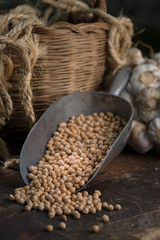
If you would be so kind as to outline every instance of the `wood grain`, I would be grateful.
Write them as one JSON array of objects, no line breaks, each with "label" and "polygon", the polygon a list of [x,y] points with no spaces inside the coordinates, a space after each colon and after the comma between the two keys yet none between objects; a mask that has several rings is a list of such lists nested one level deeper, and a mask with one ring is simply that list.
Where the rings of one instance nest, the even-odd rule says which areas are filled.
[{"label": "wood grain", "polygon": [[[112,161],[106,170],[101,182],[88,188],[87,190],[92,193],[94,189],[100,189],[102,192],[102,200],[114,204],[119,202],[122,206],[122,210],[110,212],[106,210],[102,210],[102,212],[91,215],[82,215],[80,220],[73,219],[70,215],[68,218],[66,231],[58,229],[58,225],[61,220],[58,216],[51,220],[48,217],[47,212],[41,212],[34,210],[30,212],[25,212],[23,209],[24,207],[8,200],[8,196],[17,187],[24,185],[18,170],[9,170],[0,169],[0,240],[12,240],[45,239],[49,240],[53,239],[60,240],[79,240],[83,239],[88,240],[92,239],[101,240],[107,239],[112,240],[148,240],[149,235],[149,239],[156,240],[160,239],[160,158],[158,153],[151,152],[144,155],[137,154],[130,149],[126,149],[113,161]],[[89,231],[89,228],[96,223],[100,224],[101,230],[98,234],[94,234]],[[103,223],[98,219],[105,213],[110,217],[110,221],[107,223]],[[54,228],[53,232],[49,233],[45,231],[45,226],[48,224],[53,224]]]}]

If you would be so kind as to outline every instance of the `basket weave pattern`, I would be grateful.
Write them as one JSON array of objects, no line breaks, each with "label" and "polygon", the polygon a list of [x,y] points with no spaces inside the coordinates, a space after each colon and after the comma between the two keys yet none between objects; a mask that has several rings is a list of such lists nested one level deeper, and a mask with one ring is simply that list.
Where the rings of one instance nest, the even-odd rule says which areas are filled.
[{"label": "basket weave pattern", "polygon": [[[106,67],[107,53],[107,31],[109,28],[108,24],[104,23],[94,23],[73,25],[69,23],[63,23],[59,22],[49,27],[35,27],[34,32],[39,35],[41,44],[47,46],[47,54],[38,60],[37,61],[34,67],[31,83],[31,87],[33,92],[33,106],[36,116],[37,120],[49,106],[53,102],[64,95],[78,91],[86,91],[99,90]],[[15,62],[14,73],[9,80],[13,85],[10,94],[15,110],[12,117],[6,126],[11,138],[11,135],[15,136],[16,133],[24,133],[28,131],[28,125],[23,107],[19,95],[19,84],[22,76],[20,72],[20,63],[17,57],[15,55],[14,64]]]},{"label": "basket weave pattern", "polygon": [[[98,90],[103,78],[104,71],[106,67],[107,37],[107,31],[109,28],[107,24],[103,23],[81,24],[74,26],[68,23],[63,24],[61,23],[57,23],[49,28],[36,28],[35,32],[40,35],[40,43],[47,45],[47,56],[44,57],[38,60],[36,66],[43,66],[43,71],[39,78],[38,85],[36,79],[39,73],[35,66],[34,70],[35,76],[33,75],[32,87],[34,95],[33,102],[39,103],[41,106],[40,110],[35,104],[35,110],[38,114],[39,117],[47,106],[60,97],[64,95],[78,91],[87,91]],[[41,96],[39,91],[43,91],[43,96]]]}]

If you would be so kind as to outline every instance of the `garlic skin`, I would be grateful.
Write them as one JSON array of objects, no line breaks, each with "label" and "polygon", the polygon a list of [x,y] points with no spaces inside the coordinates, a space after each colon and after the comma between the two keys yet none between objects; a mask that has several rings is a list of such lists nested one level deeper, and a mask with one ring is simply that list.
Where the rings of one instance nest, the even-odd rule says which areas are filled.
[{"label": "garlic skin", "polygon": [[149,137],[147,133],[147,126],[143,123],[139,122],[135,120],[133,120],[132,123],[131,131],[131,135],[130,135],[128,143],[133,149],[139,153],[145,153],[152,149],[153,145],[153,144]]},{"label": "garlic skin", "polygon": [[160,87],[160,71],[157,66],[156,66],[152,64],[141,64],[133,69],[133,71],[132,75],[130,79],[130,83],[132,90],[133,94],[137,95],[138,94],[146,87],[156,87],[154,88]]},{"label": "garlic skin", "polygon": [[160,88],[144,88],[136,98],[136,101],[137,111],[140,118],[143,122],[147,123],[151,122],[154,118],[159,117],[160,117]]},{"label": "garlic skin", "polygon": [[153,143],[159,146],[160,148],[160,117],[153,119],[150,123],[148,129],[148,134]]},{"label": "garlic skin", "polygon": [[134,48],[130,48],[128,51],[126,59],[126,65],[132,67],[132,68],[145,62],[145,58],[144,60],[142,53],[140,49],[136,48],[132,47]]}]

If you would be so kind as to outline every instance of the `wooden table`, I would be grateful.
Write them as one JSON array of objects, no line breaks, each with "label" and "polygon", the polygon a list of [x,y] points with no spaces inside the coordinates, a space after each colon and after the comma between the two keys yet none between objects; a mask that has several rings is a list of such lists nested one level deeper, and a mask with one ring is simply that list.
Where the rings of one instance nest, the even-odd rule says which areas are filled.
[{"label": "wooden table", "polygon": [[[102,193],[101,199],[110,203],[119,203],[123,206],[121,211],[115,211],[111,212],[103,209],[102,212],[94,214],[82,215],[80,220],[73,219],[71,215],[68,218],[66,231],[58,229],[58,224],[61,218],[57,216],[51,220],[48,217],[47,212],[41,212],[34,210],[27,212],[23,211],[24,207],[8,200],[9,194],[13,192],[14,188],[24,185],[20,175],[19,171],[8,169],[0,169],[0,240],[32,240],[36,239],[40,240],[45,239],[49,240],[53,239],[58,240],[87,240],[91,239],[102,240],[117,240],[121,239],[126,240],[160,240],[160,153],[151,152],[143,155],[134,152],[127,147],[117,158],[110,163],[106,172],[106,180],[88,188],[88,191],[92,193],[94,189],[100,189]],[[98,234],[92,233],[88,230],[92,225],[97,223],[101,225],[101,230]],[[104,213],[108,214],[111,220],[107,223],[102,223],[99,219]],[[54,231],[49,233],[44,230],[47,224],[54,224]]]}]

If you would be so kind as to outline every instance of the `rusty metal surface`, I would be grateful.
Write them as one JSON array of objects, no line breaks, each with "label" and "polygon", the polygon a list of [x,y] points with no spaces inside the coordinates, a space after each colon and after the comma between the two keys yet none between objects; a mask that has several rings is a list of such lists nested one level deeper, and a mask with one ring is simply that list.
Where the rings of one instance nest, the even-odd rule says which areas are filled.
[{"label": "rusty metal surface", "polygon": [[[53,220],[48,219],[47,212],[41,212],[34,210],[30,212],[25,212],[23,209],[24,207],[8,200],[8,196],[17,187],[24,185],[19,172],[14,170],[6,170],[0,169],[0,240],[16,240],[41,239],[70,240],[79,240],[83,239],[88,240],[92,239],[101,240],[107,239],[112,240],[152,240],[160,240],[160,154],[151,152],[147,154],[143,155],[138,154],[127,148],[113,161],[109,165],[105,174],[105,181],[99,183],[88,188],[88,191],[92,193],[94,189],[100,189],[102,192],[101,200],[114,204],[118,202],[122,205],[122,210],[110,212],[106,210],[92,215],[82,215],[81,220],[76,220],[69,216],[68,218],[66,230],[58,230],[58,224],[60,221],[60,217],[56,216]],[[100,233],[96,234],[91,233],[88,229],[97,222],[101,224],[101,229]],[[100,223],[99,219],[104,213],[108,214],[111,220],[107,223]],[[48,224],[53,224],[54,228],[53,232],[49,233],[45,232],[45,226]],[[104,179],[104,172],[100,179],[100,180]]]}]

